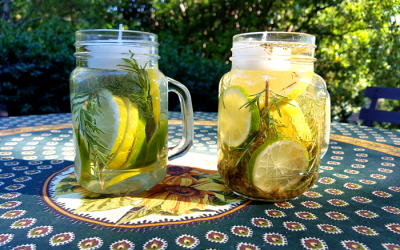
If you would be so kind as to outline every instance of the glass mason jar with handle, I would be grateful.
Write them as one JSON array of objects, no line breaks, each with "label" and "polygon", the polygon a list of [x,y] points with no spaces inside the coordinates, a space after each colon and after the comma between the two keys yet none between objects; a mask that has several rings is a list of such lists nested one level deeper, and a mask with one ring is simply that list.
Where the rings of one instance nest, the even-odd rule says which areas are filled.
[{"label": "glass mason jar with handle", "polygon": [[270,201],[282,201],[296,197],[309,189],[317,180],[321,157],[325,154],[329,143],[330,105],[329,95],[324,80],[314,73],[314,65],[315,37],[307,34],[280,32],[258,32],[241,34],[233,36],[232,60],[232,70],[221,78],[219,89],[218,130],[218,170],[225,184],[237,194],[252,199]]},{"label": "glass mason jar with handle", "polygon": [[[95,193],[119,195],[137,193],[148,190],[162,180],[166,173],[168,160],[179,157],[188,152],[192,144],[193,134],[193,113],[190,95],[186,87],[174,80],[166,77],[158,69],[158,39],[155,34],[119,29],[121,30],[84,30],[76,32],[76,52],[77,66],[71,74],[70,79],[70,95],[75,152],[75,174],[78,182],[86,189]],[[183,119],[183,136],[180,144],[168,150],[168,90],[178,94],[181,104]]]}]

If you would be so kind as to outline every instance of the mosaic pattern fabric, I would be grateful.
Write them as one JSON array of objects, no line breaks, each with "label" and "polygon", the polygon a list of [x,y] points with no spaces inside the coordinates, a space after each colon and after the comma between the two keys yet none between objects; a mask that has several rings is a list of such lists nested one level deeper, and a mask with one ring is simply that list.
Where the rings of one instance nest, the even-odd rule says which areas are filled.
[{"label": "mosaic pattern fabric", "polygon": [[[195,117],[195,139],[193,148],[186,156],[170,162],[167,174],[163,181],[150,190],[141,194],[122,197],[103,197],[91,193],[78,186],[73,171],[74,151],[70,126],[70,114],[64,114],[0,119],[0,219],[0,249],[226,249],[400,249],[398,238],[400,231],[400,181],[399,177],[400,155],[400,133],[346,124],[332,123],[331,140],[328,152],[322,161],[319,179],[312,189],[295,199],[278,203],[264,203],[247,200],[236,196],[224,186],[216,170],[217,133],[216,114],[199,113]],[[171,113],[168,137],[170,146],[178,144],[182,132],[179,123],[179,113]]]},{"label": "mosaic pattern fabric", "polygon": [[[0,118],[0,130],[8,129],[26,127],[36,126],[51,125],[57,125],[66,123],[70,123],[72,118],[70,113],[63,114],[56,114],[38,115],[34,115],[14,117],[8,117]],[[194,112],[194,121],[217,121],[217,113]],[[169,120],[181,120],[182,118],[181,112],[169,112],[168,114]]]}]

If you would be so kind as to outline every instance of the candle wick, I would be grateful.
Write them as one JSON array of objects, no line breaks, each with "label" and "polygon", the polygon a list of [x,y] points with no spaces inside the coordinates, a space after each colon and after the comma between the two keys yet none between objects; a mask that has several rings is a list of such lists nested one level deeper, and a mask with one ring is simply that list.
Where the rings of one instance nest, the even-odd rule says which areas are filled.
[{"label": "candle wick", "polygon": [[122,33],[123,25],[121,24],[119,24],[119,27],[118,40],[120,43],[122,40]]},{"label": "candle wick", "polygon": [[262,38],[262,42],[266,42],[267,38],[267,33],[269,32],[265,31]]}]

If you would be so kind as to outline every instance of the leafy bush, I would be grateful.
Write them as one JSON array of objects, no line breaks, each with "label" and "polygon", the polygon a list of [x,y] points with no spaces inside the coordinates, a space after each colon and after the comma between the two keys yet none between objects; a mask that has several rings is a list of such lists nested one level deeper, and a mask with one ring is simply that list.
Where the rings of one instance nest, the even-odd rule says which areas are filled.
[{"label": "leafy bush", "polygon": [[[75,66],[74,49],[73,45],[74,41],[74,33],[65,28],[63,32],[56,32],[61,29],[54,23],[50,22],[46,26],[41,24],[40,28],[31,31],[17,30],[12,30],[3,22],[4,33],[0,42],[1,49],[0,54],[0,60],[4,62],[0,67],[0,77],[3,91],[0,95],[0,103],[5,103],[11,116],[19,115],[70,112],[69,101],[69,75]],[[230,70],[223,60],[215,60],[203,58],[200,51],[193,53],[190,46],[180,44],[170,33],[164,32],[160,34],[160,69],[164,74],[181,82],[188,88],[192,96],[193,105],[196,111],[217,111],[218,93],[218,83],[223,74]],[[179,110],[179,99],[174,95],[170,95],[170,110]]]},{"label": "leafy bush", "polygon": [[[160,53],[161,58],[159,62],[159,69],[167,76],[173,78],[179,81],[187,87],[191,94],[194,109],[197,111],[208,111],[217,112],[218,94],[218,84],[222,76],[230,70],[230,65],[227,65],[224,60],[212,59],[208,59],[201,56],[201,51],[199,51],[192,53],[192,47],[187,45],[180,44],[170,33],[164,32],[159,34],[160,46]],[[178,99],[174,96],[170,95],[169,106],[169,110],[178,110],[179,108]]]},{"label": "leafy bush", "polygon": [[69,101],[69,89],[68,80],[71,70],[75,64],[75,60],[73,56],[74,50],[73,44],[74,38],[68,27],[60,27],[55,23],[49,22],[45,25],[41,25],[40,29],[28,30],[13,29],[4,22],[0,21],[0,24],[3,31],[0,41],[0,81],[3,91],[0,96],[0,103],[5,103],[11,116],[19,115],[66,112],[70,112]]},{"label": "leafy bush", "polygon": [[[271,1],[247,0],[209,0],[205,1],[189,0],[150,1],[114,0],[48,0],[44,1],[0,0],[0,12],[11,14],[1,23],[0,56],[0,83],[5,91],[0,96],[0,101],[7,104],[11,115],[57,112],[68,112],[68,76],[74,65],[73,51],[74,31],[81,29],[98,28],[117,28],[118,24],[123,24],[125,29],[153,32],[160,36],[160,68],[163,73],[181,82],[188,87],[191,92],[194,109],[204,111],[217,111],[218,85],[219,79],[231,68],[226,63],[230,55],[232,36],[241,33],[259,31],[289,31],[309,33],[316,36],[317,45],[315,71],[326,80],[332,99],[332,117],[334,121],[346,122],[351,115],[365,105],[364,90],[368,86],[400,87],[400,7],[400,0],[383,1],[305,0],[292,1],[280,0]],[[389,110],[400,110],[398,102],[383,102],[382,106]],[[170,95],[170,110],[177,110],[179,101],[174,95]],[[4,12],[6,2],[13,6],[8,13]],[[18,29],[10,28],[25,20]],[[393,125],[389,128],[400,128]]]}]

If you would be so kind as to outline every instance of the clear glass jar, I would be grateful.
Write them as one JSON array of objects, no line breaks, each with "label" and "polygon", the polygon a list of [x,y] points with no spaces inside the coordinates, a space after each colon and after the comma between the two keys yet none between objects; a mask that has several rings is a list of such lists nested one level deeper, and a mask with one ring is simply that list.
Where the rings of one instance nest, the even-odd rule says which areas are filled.
[{"label": "clear glass jar", "polygon": [[[192,106],[189,92],[183,85],[172,79],[166,77],[158,69],[158,44],[156,34],[125,30],[84,30],[76,32],[76,52],[77,66],[71,74],[70,79],[70,94],[75,150],[75,174],[78,181],[84,188],[95,193],[119,195],[142,192],[149,189],[161,181],[166,174],[168,159],[176,158],[188,152],[192,144],[193,134],[193,117]],[[183,137],[180,144],[169,150],[167,146],[168,122],[168,90],[177,93],[181,101],[183,120]]]},{"label": "clear glass jar", "polygon": [[218,170],[225,184],[237,194],[252,199],[270,201],[282,201],[296,197],[309,189],[317,180],[321,157],[325,154],[329,142],[330,106],[329,96],[324,80],[314,73],[314,65],[315,37],[307,34],[280,32],[258,32],[241,34],[233,36],[232,60],[232,70],[221,78],[219,89],[218,146]]}]

